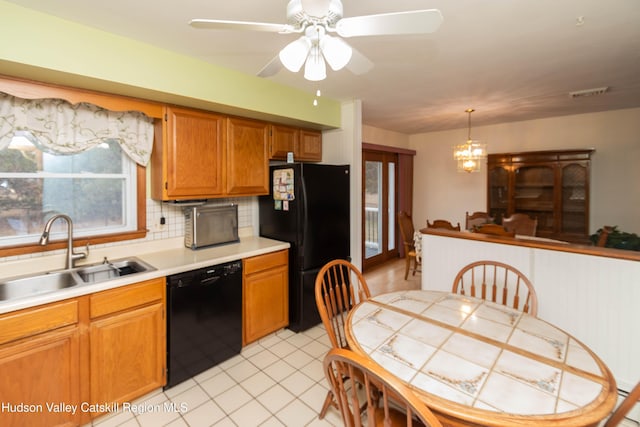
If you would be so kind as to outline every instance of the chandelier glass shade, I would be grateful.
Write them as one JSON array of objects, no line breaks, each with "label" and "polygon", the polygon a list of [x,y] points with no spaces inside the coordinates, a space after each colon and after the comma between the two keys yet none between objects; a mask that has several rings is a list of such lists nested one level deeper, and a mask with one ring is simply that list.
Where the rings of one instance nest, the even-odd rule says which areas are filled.
[{"label": "chandelier glass shade", "polygon": [[471,113],[476,110],[470,109],[465,110],[469,115],[468,122],[468,139],[465,143],[454,146],[453,152],[453,156],[457,163],[457,170],[460,172],[465,172],[469,173],[474,172],[480,172],[482,164],[487,157],[486,144],[476,140],[472,140],[470,135],[471,123]]},{"label": "chandelier glass shade", "polygon": [[305,64],[305,69],[304,76],[306,80],[317,81],[322,80],[326,78],[326,62],[335,72],[345,67],[350,60],[352,55],[352,50],[350,46],[340,38],[327,35],[325,29],[320,26],[308,27],[303,36],[285,46],[279,53],[279,57],[282,63],[289,71],[298,72]]}]

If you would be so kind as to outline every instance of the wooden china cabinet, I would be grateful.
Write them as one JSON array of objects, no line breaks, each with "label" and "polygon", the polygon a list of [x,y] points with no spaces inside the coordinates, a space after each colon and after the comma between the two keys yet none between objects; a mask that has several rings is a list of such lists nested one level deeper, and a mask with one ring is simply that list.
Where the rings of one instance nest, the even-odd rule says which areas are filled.
[{"label": "wooden china cabinet", "polygon": [[587,243],[589,230],[589,191],[590,159],[593,149],[546,151],[492,154],[488,156],[488,173],[487,210],[497,223],[501,223],[502,219],[516,213],[523,213],[538,219],[537,236],[578,243]]}]

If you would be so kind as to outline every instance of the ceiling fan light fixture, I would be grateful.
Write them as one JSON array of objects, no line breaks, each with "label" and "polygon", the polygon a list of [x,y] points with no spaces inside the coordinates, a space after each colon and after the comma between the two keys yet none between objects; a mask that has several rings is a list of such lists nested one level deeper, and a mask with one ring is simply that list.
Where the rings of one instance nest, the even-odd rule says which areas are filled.
[{"label": "ceiling fan light fixture", "polygon": [[305,36],[303,36],[290,43],[279,52],[279,58],[283,65],[291,72],[298,72],[309,55],[312,45],[311,41]]},{"label": "ceiling fan light fixture", "polygon": [[330,66],[335,72],[345,67],[350,61],[352,54],[352,48],[340,38],[326,35],[320,40],[320,48],[325,59]]},{"label": "ceiling fan light fixture", "polygon": [[312,47],[308,57],[306,61],[305,68],[304,78],[311,81],[320,81],[326,79],[326,68],[325,61],[322,55],[318,46],[317,45]]}]

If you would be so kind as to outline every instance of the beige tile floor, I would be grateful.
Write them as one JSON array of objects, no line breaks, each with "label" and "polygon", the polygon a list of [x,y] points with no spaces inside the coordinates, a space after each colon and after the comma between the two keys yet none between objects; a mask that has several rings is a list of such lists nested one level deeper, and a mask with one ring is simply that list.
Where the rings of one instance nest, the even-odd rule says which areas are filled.
[{"label": "beige tile floor", "polygon": [[[332,407],[323,420],[318,420],[318,413],[324,401],[328,388],[322,368],[322,361],[330,346],[324,327],[319,325],[299,334],[283,329],[244,348],[241,354],[164,392],[160,389],[132,403],[130,407],[94,420],[92,425],[102,427],[156,427],[160,426],[179,427],[239,426],[243,427],[260,426],[341,426],[342,422],[339,412]],[[395,289],[419,288],[420,274],[404,282],[404,260],[398,260],[364,274],[373,295]]]},{"label": "beige tile floor", "polygon": [[95,420],[93,426],[105,427],[120,426],[126,427],[193,426],[337,426],[342,424],[339,413],[331,408],[324,420],[318,420],[318,414],[328,390],[322,369],[322,360],[330,346],[324,328],[320,325],[298,334],[284,329],[244,348],[241,354],[166,391],[158,390],[134,402],[131,407]]}]

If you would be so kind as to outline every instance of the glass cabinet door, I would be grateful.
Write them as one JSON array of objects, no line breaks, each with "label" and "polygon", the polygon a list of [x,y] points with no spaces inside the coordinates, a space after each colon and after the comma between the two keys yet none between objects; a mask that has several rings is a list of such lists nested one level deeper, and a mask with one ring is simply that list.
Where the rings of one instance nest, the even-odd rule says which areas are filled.
[{"label": "glass cabinet door", "polygon": [[587,180],[587,168],[583,165],[573,163],[562,168],[562,202],[561,206],[562,224],[562,233],[566,233],[583,235],[588,233],[587,226],[588,209]]},{"label": "glass cabinet door", "polygon": [[509,204],[509,172],[505,167],[497,166],[496,167],[490,168],[488,178],[489,203],[488,210],[490,216],[494,218],[494,222],[501,223],[503,217],[508,216]]},{"label": "glass cabinet door", "polygon": [[521,213],[526,214],[532,218],[538,218],[538,223],[537,228],[538,232],[545,232],[553,233],[555,225],[554,218],[554,167],[549,165],[543,165],[535,166],[521,166],[515,168],[514,199],[514,213]]}]

